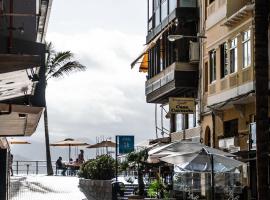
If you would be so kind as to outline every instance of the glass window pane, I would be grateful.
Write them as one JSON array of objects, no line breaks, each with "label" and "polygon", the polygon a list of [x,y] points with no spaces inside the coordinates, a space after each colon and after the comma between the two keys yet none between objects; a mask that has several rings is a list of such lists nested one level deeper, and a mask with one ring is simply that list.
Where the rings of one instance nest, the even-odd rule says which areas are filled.
[{"label": "glass window pane", "polygon": [[169,0],[169,13],[170,13],[176,9],[177,5],[177,0]]},{"label": "glass window pane", "polygon": [[196,7],[196,0],[180,0],[180,7]]},{"label": "glass window pane", "polygon": [[157,27],[160,23],[160,9],[157,9],[155,12],[155,26]]},{"label": "glass window pane", "polygon": [[176,131],[181,131],[183,127],[183,123],[182,125],[183,119],[183,115],[181,114],[177,114],[176,117]]},{"label": "glass window pane", "polygon": [[193,128],[194,126],[194,114],[188,114],[188,128]]},{"label": "glass window pane", "polygon": [[168,4],[167,0],[164,1],[164,0],[163,1],[161,5],[161,20],[164,20],[168,15]]}]

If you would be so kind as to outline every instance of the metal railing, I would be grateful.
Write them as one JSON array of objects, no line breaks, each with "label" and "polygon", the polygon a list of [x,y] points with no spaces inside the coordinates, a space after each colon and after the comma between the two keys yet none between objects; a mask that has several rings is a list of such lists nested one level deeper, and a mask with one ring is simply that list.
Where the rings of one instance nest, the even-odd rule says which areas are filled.
[{"label": "metal railing", "polygon": [[[35,175],[42,174],[47,174],[47,168],[46,161],[27,161],[15,160],[12,165],[13,173],[14,174],[28,174],[26,175],[33,174],[37,174]],[[57,161],[52,161],[52,164],[54,171],[56,168],[55,162]]]}]

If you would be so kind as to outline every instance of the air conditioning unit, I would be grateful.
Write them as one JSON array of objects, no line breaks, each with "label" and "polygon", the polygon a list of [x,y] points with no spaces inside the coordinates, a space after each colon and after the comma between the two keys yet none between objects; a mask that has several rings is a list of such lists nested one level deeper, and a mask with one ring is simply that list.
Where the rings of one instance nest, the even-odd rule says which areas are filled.
[{"label": "air conditioning unit", "polygon": [[189,50],[189,59],[190,63],[198,63],[200,58],[200,52],[199,48],[200,48],[199,42],[194,42],[190,41]]}]

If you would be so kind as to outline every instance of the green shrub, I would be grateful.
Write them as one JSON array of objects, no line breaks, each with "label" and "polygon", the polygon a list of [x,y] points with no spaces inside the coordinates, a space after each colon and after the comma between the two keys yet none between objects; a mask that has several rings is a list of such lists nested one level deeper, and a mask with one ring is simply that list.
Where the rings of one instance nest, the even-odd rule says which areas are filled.
[{"label": "green shrub", "polygon": [[100,180],[109,180],[113,178],[114,177],[115,169],[115,161],[111,156],[107,155],[102,155],[100,156],[99,156],[95,159],[90,160],[84,163],[81,167],[79,173],[79,177],[87,179]]}]

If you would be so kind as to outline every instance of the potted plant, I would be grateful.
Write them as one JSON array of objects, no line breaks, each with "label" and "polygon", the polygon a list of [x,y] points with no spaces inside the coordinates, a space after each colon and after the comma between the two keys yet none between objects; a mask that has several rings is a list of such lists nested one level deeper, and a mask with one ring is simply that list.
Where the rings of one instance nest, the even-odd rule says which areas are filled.
[{"label": "potted plant", "polygon": [[95,199],[100,200],[111,200],[112,196],[112,183],[111,179],[114,177],[115,167],[115,160],[109,155],[102,155],[95,158],[97,159],[92,159],[84,163],[81,167],[79,173],[79,177],[81,178],[79,182],[79,186],[80,188],[87,198],[89,200]]}]

